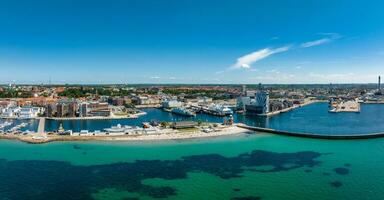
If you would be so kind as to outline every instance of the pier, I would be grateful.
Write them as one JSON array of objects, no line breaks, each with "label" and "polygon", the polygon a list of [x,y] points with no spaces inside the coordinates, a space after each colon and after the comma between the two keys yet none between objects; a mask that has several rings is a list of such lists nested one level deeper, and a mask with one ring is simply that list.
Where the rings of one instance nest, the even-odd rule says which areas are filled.
[{"label": "pier", "polygon": [[364,139],[377,138],[384,137],[384,132],[375,133],[359,134],[339,135],[324,134],[308,133],[304,133],[294,132],[284,131],[273,129],[260,127],[250,126],[243,124],[237,124],[238,127],[258,132],[262,132],[275,134],[282,135],[300,137],[308,138],[325,139],[339,139],[337,140],[344,139]]},{"label": "pier", "polygon": [[45,134],[45,126],[46,118],[41,118],[40,117],[39,122],[37,133],[40,134]]},{"label": "pier", "polygon": [[332,113],[343,112],[360,112],[360,103],[356,101],[349,101],[345,102],[337,102],[334,106],[332,103],[332,109],[331,109],[328,111]]}]

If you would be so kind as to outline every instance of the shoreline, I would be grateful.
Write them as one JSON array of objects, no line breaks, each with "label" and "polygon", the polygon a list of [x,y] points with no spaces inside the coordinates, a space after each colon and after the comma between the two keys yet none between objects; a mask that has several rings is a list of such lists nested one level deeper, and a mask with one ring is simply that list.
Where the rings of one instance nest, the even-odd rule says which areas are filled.
[{"label": "shoreline", "polygon": [[289,136],[301,138],[323,139],[334,140],[348,140],[367,139],[380,138],[384,137],[384,132],[371,133],[361,134],[339,135],[324,134],[308,133],[300,132],[286,131],[260,127],[253,126],[249,126],[244,124],[237,124],[237,126],[243,128],[256,132],[269,133],[279,135]]},{"label": "shoreline", "polygon": [[68,141],[147,141],[170,140],[184,140],[191,139],[208,138],[240,134],[245,133],[254,132],[244,128],[238,127],[236,124],[231,126],[222,128],[218,131],[207,133],[200,130],[191,132],[186,132],[175,130],[168,133],[141,135],[133,135],[111,136],[107,136],[103,135],[97,136],[70,136],[50,135],[42,136],[38,140],[31,135],[0,135],[0,139],[17,140],[23,142],[34,144],[39,144],[51,142]]},{"label": "shoreline", "polygon": [[55,120],[59,121],[72,120],[104,120],[123,119],[135,119],[147,114],[147,113],[142,111],[140,112],[135,114],[131,114],[126,116],[113,116],[103,117],[99,116],[81,117],[40,117],[28,118],[10,117],[0,117],[2,119],[25,120],[28,120],[33,119],[38,120],[42,118],[44,118],[48,120]]},{"label": "shoreline", "polygon": [[271,117],[279,114],[289,112],[295,109],[305,106],[315,103],[324,102],[323,100],[310,100],[301,104],[295,105],[291,107],[276,111],[270,112],[265,114],[259,115],[262,116]]}]

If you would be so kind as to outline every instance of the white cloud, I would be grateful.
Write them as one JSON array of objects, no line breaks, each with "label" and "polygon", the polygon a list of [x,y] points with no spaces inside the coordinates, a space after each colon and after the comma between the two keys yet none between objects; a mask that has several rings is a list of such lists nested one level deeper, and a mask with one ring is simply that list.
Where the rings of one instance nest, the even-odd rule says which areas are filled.
[{"label": "white cloud", "polygon": [[265,72],[269,73],[273,73],[278,74],[281,72],[276,69],[271,69],[273,70],[268,70]]},{"label": "white cloud", "polygon": [[160,77],[158,76],[154,76],[150,77],[150,79],[160,79]]},{"label": "white cloud", "polygon": [[290,74],[280,73],[281,72],[274,74],[268,73],[270,74],[266,74],[254,77],[249,77],[248,80],[259,82],[270,83],[288,83],[293,82],[296,80],[294,74]]},{"label": "white cloud", "polygon": [[301,69],[303,67],[299,66],[296,66],[295,69]]},{"label": "white cloud", "polygon": [[327,36],[327,37],[316,40],[303,43],[300,45],[302,48],[306,48],[321,45],[326,44],[332,42],[332,41],[340,38],[341,36],[337,33],[320,33],[320,35]]},{"label": "white cloud", "polygon": [[306,48],[320,45],[325,44],[331,42],[331,39],[327,38],[322,38],[322,39],[306,42],[301,44],[301,47]]},{"label": "white cloud", "polygon": [[243,56],[237,59],[237,62],[230,68],[235,69],[250,69],[250,66],[251,64],[263,59],[274,54],[287,51],[291,48],[288,46],[283,46],[285,47],[275,48],[276,49],[267,48],[259,50]]},{"label": "white cloud", "polygon": [[216,71],[215,74],[221,74],[227,71],[225,70],[219,70],[221,71]]},{"label": "white cloud", "polygon": [[331,80],[329,81],[336,80],[349,80],[354,77],[355,74],[353,73],[337,73],[327,74],[323,74],[313,73],[313,72],[309,74],[310,77],[317,78],[325,80]]}]

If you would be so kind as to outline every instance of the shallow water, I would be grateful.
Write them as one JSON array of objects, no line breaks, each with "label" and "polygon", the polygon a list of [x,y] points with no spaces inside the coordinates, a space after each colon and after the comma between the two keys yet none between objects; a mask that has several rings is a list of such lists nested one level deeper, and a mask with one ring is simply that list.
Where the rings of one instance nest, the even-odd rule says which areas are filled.
[{"label": "shallow water", "polygon": [[384,139],[336,141],[289,137],[266,134],[249,135],[245,135],[194,140],[147,142],[111,142],[107,143],[97,142],[57,142],[39,145],[34,145],[13,141],[0,140],[0,196],[4,199],[150,199],[159,198],[182,199],[240,199],[244,197],[251,199],[384,199],[384,191],[382,184],[384,180],[384,157],[382,153],[384,149]]}]

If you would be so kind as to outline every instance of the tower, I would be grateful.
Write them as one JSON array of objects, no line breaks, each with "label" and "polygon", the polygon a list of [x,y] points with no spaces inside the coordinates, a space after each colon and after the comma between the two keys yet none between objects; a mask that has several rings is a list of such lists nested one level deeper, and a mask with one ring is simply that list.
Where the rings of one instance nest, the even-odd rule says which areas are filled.
[{"label": "tower", "polygon": [[242,95],[245,96],[246,94],[246,85],[242,85]]},{"label": "tower", "polygon": [[378,80],[378,92],[381,93],[381,78],[379,75]]}]

